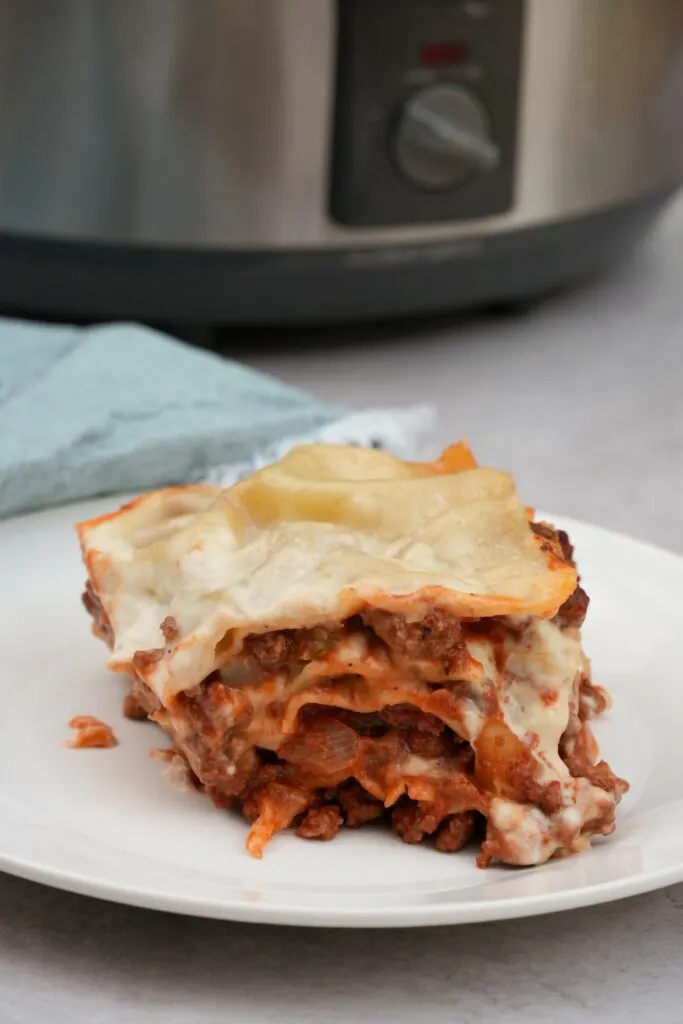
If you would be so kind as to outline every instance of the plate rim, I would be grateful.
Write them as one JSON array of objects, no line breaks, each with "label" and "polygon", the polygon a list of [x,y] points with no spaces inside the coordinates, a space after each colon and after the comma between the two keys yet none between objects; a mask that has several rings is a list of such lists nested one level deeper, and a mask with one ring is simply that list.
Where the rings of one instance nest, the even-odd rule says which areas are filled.
[{"label": "plate rim", "polygon": [[[481,900],[464,903],[420,904],[414,906],[365,911],[358,909],[277,906],[273,903],[221,902],[180,894],[172,895],[131,885],[117,885],[58,869],[47,870],[27,860],[20,860],[0,854],[0,869],[10,875],[63,891],[116,904],[198,918],[290,927],[364,929],[386,930],[410,927],[442,927],[522,919],[588,908],[653,892],[683,881],[683,862],[645,874],[600,883],[577,890],[562,890],[558,893],[486,901]],[[528,870],[541,870],[544,865]]]}]

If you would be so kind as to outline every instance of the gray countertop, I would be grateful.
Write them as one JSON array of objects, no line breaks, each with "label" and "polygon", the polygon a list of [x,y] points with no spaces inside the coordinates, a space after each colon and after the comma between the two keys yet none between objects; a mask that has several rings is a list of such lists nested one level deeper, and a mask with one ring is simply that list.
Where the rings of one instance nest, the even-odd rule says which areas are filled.
[{"label": "gray countertop", "polygon": [[[683,1019],[683,886],[613,905],[500,925],[390,932],[301,931],[202,921],[125,908],[66,894],[0,875],[0,1019],[8,1024],[68,1021],[168,1024],[232,1021],[242,1024],[373,1021],[412,1024],[422,1020],[469,1022],[595,1022],[677,1024]],[[251,362],[326,397],[355,405],[433,402],[441,415],[433,440],[434,448],[467,434],[480,460],[512,469],[529,503],[628,532],[683,553],[683,413],[679,408],[683,379],[683,202],[677,202],[648,246],[607,278],[520,316],[479,318],[371,332],[349,332],[349,342],[295,354],[284,350],[250,357]]]}]

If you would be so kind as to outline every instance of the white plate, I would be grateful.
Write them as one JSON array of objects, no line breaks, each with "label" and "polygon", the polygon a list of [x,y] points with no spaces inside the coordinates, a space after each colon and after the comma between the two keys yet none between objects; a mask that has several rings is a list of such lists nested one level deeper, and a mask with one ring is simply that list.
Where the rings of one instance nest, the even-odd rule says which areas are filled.
[{"label": "white plate", "polygon": [[[147,751],[163,743],[162,733],[150,724],[125,721],[120,711],[124,684],[103,668],[104,646],[89,636],[89,622],[78,601],[84,576],[71,524],[113,506],[108,500],[0,523],[0,869],[65,889],[140,906],[235,920],[326,926],[398,926],[472,922],[536,914],[587,905],[644,892],[683,879],[683,773],[679,765],[683,733],[683,683],[681,662],[683,559],[592,526],[564,521],[578,550],[580,564],[592,602],[584,637],[596,678],[612,692],[616,709],[597,729],[601,749],[615,771],[633,784],[620,809],[617,834],[585,855],[532,869],[476,868],[470,851],[448,857],[424,846],[406,846],[387,830],[346,831],[330,844],[316,844],[282,833],[268,845],[263,861],[252,860],[243,849],[246,825],[238,816],[216,811],[206,797],[174,791]],[[76,714],[94,714],[114,726],[121,745],[111,750],[68,750],[68,720]]]}]

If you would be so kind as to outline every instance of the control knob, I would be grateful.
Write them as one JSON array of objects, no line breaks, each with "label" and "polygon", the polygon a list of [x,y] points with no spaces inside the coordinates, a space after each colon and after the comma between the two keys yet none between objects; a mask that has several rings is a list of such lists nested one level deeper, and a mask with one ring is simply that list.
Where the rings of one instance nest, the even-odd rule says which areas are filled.
[{"label": "control knob", "polygon": [[442,190],[453,189],[496,167],[500,159],[500,149],[492,137],[490,118],[482,101],[466,87],[457,84],[443,83],[427,87],[413,94],[404,105],[394,138],[394,157],[399,170],[410,183],[426,190]]}]

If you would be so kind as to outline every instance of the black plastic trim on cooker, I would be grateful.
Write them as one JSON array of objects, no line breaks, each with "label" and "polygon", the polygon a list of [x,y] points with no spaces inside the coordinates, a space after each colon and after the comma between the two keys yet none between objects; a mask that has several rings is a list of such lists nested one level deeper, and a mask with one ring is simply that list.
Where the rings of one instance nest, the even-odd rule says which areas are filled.
[{"label": "black plastic trim on cooker", "polygon": [[421,315],[509,302],[529,302],[551,290],[586,279],[608,268],[638,244],[678,187],[678,183],[647,197],[584,216],[523,230],[450,242],[353,250],[238,251],[144,248],[0,236],[0,307],[5,314],[41,316],[90,322],[111,318],[196,324],[271,325],[343,322]]}]

